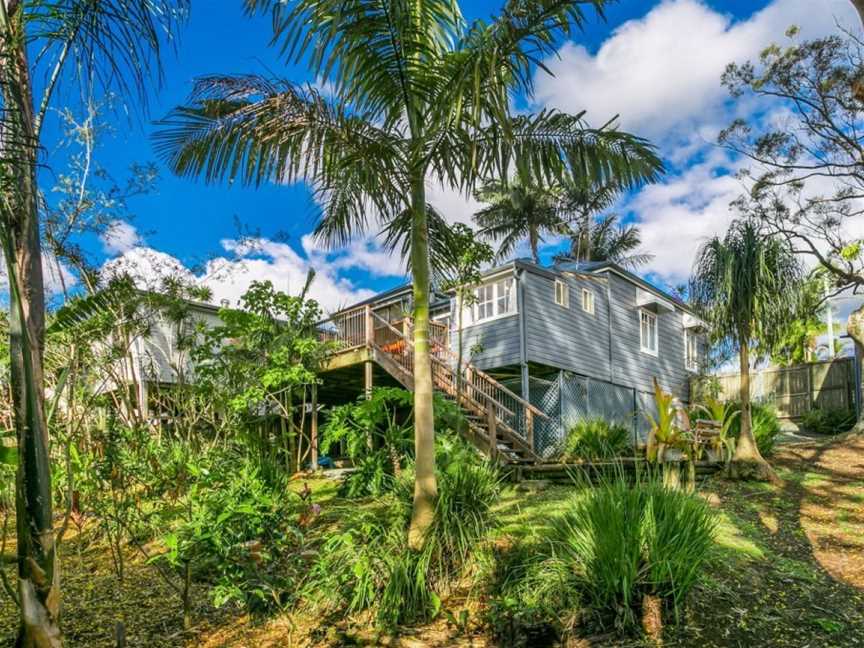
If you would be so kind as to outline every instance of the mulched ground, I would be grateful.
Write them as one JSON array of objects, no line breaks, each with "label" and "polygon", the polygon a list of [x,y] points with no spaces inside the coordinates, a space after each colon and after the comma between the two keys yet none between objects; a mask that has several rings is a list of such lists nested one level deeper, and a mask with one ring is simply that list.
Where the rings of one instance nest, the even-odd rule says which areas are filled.
[{"label": "mulched ground", "polygon": [[781,446],[772,462],[784,484],[777,486],[716,481],[707,489],[717,497],[733,533],[726,536],[727,547],[707,578],[698,586],[689,603],[686,622],[669,633],[669,646],[760,646],[793,647],[864,646],[864,436],[812,441]]},{"label": "mulched ground", "polygon": [[[864,436],[839,438],[783,445],[772,460],[783,485],[741,484],[712,479],[701,490],[722,514],[718,551],[709,571],[692,594],[682,621],[665,629],[665,645],[680,647],[864,647]],[[396,641],[299,613],[263,620],[252,619],[234,609],[217,610],[208,604],[205,591],[196,591],[195,627],[188,633],[182,632],[182,615],[176,595],[142,559],[130,550],[123,584],[117,582],[106,547],[88,542],[72,535],[63,545],[64,628],[67,647],[115,646],[116,622],[123,622],[128,646],[230,646],[234,647],[376,645],[407,646],[494,646],[474,628],[464,632],[444,618],[429,627],[412,630]],[[525,529],[552,516],[570,492],[566,487],[555,487],[538,494],[513,494],[501,509],[502,524]],[[0,646],[12,645],[17,614],[10,601],[0,594]],[[613,637],[586,637],[569,644],[580,647],[629,645]],[[2,563],[9,578],[13,577],[13,564]],[[6,553],[14,552],[14,545],[7,545]]]}]

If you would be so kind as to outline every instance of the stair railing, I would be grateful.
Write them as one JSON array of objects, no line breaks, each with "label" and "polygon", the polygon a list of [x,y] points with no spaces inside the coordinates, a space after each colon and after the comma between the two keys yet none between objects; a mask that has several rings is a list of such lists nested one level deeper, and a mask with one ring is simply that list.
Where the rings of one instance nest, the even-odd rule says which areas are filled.
[{"label": "stair railing", "polygon": [[[544,419],[549,418],[546,414],[487,374],[469,363],[462,368],[462,387],[465,397],[476,402],[487,403],[499,420],[533,450],[534,444],[534,419],[538,417]],[[456,373],[457,357],[449,347],[449,335],[442,335],[437,327],[442,326],[435,322],[430,333],[430,345],[433,361],[433,376],[445,373],[438,368],[446,369],[447,390],[454,395],[456,390]],[[407,324],[404,335],[405,339],[410,342],[413,324],[410,320],[406,320]]]}]

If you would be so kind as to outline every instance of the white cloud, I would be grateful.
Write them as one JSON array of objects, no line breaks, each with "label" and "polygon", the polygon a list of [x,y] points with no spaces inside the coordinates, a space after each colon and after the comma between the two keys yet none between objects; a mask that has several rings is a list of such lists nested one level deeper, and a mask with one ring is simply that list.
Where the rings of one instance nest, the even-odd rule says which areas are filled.
[{"label": "white cloud", "polygon": [[[42,265],[44,292],[49,299],[63,294],[64,290],[68,291],[78,284],[78,279],[69,267],[62,262],[58,262],[57,258],[48,251],[42,250]],[[9,289],[8,275],[4,256],[0,252],[0,291],[4,296],[8,295]]]},{"label": "white cloud", "polygon": [[619,114],[622,126],[641,135],[662,140],[678,134],[669,130],[691,123],[699,129],[712,122],[723,109],[727,93],[720,83],[721,74],[729,62],[755,58],[768,43],[781,41],[787,28],[793,24],[801,26],[803,38],[835,31],[837,22],[858,29],[858,20],[848,0],[777,0],[745,21],[734,21],[697,0],[665,0],[640,19],[628,21],[616,29],[594,55],[576,42],[565,43],[557,57],[545,61],[555,77],[538,70],[536,99],[537,103],[569,112],[588,111],[586,117],[596,126]]},{"label": "white cloud", "polygon": [[305,283],[308,271],[313,267],[317,273],[308,296],[317,300],[325,310],[334,310],[374,295],[374,291],[358,287],[349,279],[338,274],[342,266],[327,263],[326,255],[317,253],[312,257],[301,256],[290,245],[265,239],[242,241],[228,239],[221,241],[226,254],[206,261],[202,270],[195,272],[172,255],[150,248],[136,247],[107,262],[103,267],[106,275],[126,271],[142,288],[157,289],[162,278],[168,276],[178,277],[212,289],[214,304],[225,300],[235,305],[253,281],[271,281],[276,289],[293,294],[299,293]]},{"label": "white cloud", "polygon": [[109,254],[121,254],[141,245],[143,241],[136,228],[131,224],[125,221],[119,220],[113,220],[106,229],[104,233],[100,236],[105,252]]},{"label": "white cloud", "polygon": [[680,175],[660,184],[647,186],[625,205],[626,209],[634,211],[637,215],[643,238],[643,248],[655,256],[644,270],[659,274],[665,281],[673,284],[688,279],[697,249],[707,238],[725,232],[734,215],[728,205],[743,191],[740,182],[724,170],[730,165],[724,153],[716,150],[707,160],[692,167]]}]

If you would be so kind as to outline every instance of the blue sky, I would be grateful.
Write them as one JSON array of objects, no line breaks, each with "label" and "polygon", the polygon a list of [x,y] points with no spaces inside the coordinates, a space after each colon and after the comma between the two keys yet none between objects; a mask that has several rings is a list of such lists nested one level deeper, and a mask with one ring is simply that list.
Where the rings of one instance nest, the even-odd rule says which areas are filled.
[{"label": "blue sky", "polygon": [[[713,145],[717,132],[735,116],[764,112],[767,107],[731,104],[718,80],[727,62],[755,57],[766,44],[781,40],[789,24],[801,25],[807,37],[836,30],[836,21],[855,26],[848,0],[668,0],[661,2],[625,0],[609,7],[607,22],[592,19],[584,32],[561,44],[560,56],[547,62],[556,75],[537,74],[537,95],[526,108],[552,107],[572,112],[587,109],[589,122],[599,124],[619,113],[622,127],[654,140],[666,160],[670,172],[662,182],[626,197],[616,210],[643,226],[646,248],[656,259],[645,271],[656,282],[672,285],[685,280],[694,251],[703,238],[723,230],[731,217],[726,206],[742,189],[728,173],[741,164]],[[269,45],[269,19],[244,17],[241,0],[193,0],[191,19],[182,33],[176,52],[165,55],[165,84],[151,93],[149,113],[131,120],[121,114],[106,116],[115,133],[101,141],[95,159],[119,179],[133,162],[157,161],[161,174],[155,194],[134,198],[128,206],[135,219],[118,225],[111,240],[85,242],[97,261],[137,271],[143,280],[153,279],[160,270],[185,274],[212,287],[215,299],[235,301],[252,279],[271,279],[281,289],[296,290],[310,264],[319,272],[313,294],[329,309],[403,281],[398,262],[381,253],[373,239],[359,241],[343,251],[324,251],[305,238],[314,226],[317,208],[304,185],[247,187],[208,184],[174,177],[157,160],[151,144],[152,122],[185,100],[196,75],[253,72],[300,81],[312,81],[303,66],[287,65]],[[471,199],[432,186],[430,199],[452,220],[467,220],[477,205]],[[43,173],[43,188],[51,185],[54,174],[63,173],[65,151],[56,149],[57,128],[46,131],[47,163],[51,170]],[[252,256],[236,246],[236,221],[260,232],[261,242]],[[501,0],[474,0],[461,3],[467,18],[486,17],[500,8]]]}]

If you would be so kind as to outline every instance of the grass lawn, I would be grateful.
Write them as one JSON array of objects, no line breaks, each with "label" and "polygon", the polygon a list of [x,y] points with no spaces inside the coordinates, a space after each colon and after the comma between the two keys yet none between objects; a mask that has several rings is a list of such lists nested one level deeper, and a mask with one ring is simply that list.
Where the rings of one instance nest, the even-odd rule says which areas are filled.
[{"label": "grass lawn", "polygon": [[[712,479],[701,490],[722,516],[715,554],[703,580],[698,584],[679,623],[666,628],[666,646],[762,646],[781,647],[864,646],[864,436],[781,446],[773,460],[783,485],[741,484]],[[88,540],[86,529],[82,537],[70,537],[63,545],[64,629],[69,646],[113,646],[116,621],[123,620],[130,646],[344,646],[348,640],[371,645],[384,645],[384,639],[344,622],[325,623],[302,610],[266,619],[253,619],[233,608],[218,610],[209,605],[203,587],[197,592],[196,626],[188,633],[182,631],[182,616],[177,598],[142,557],[130,551],[125,582],[121,586],[113,576],[107,548]],[[529,539],[565,507],[574,487],[553,486],[535,491],[508,487],[496,508],[499,522],[495,542]],[[444,602],[451,610],[463,607],[470,611],[460,624],[443,618],[428,627],[412,629],[391,645],[492,646],[479,623],[483,604],[483,589],[475,586]],[[309,483],[324,511],[309,533],[313,539],[327,535],[358,503],[337,500],[334,482],[314,480]],[[17,613],[7,598],[0,600],[0,645],[12,644]],[[611,636],[588,636],[569,642],[571,646],[630,646]],[[4,560],[6,575],[13,578],[13,566]],[[14,553],[14,544],[7,543],[6,554]]]}]

